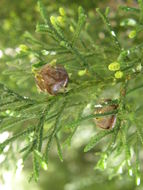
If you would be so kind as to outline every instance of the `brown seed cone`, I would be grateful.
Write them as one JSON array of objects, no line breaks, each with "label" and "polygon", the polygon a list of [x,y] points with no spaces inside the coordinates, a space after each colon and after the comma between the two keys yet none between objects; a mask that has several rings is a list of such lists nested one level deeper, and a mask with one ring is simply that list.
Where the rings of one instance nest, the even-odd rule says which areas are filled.
[{"label": "brown seed cone", "polygon": [[[108,116],[104,116],[100,118],[96,118],[94,119],[96,126],[97,126],[103,129],[110,129],[114,128],[114,127],[116,123],[116,115],[110,115]],[[106,113],[111,112],[117,109],[118,105],[117,104],[107,105],[109,104],[111,100],[109,99],[104,99],[102,102],[95,106],[95,112],[93,113],[98,114],[102,114]]]},{"label": "brown seed cone", "polygon": [[36,83],[40,90],[44,92],[47,92],[52,95],[57,95],[58,92],[63,88],[67,86],[69,78],[67,73],[64,67],[60,65],[52,66],[48,64],[47,64],[43,66],[41,70],[37,73],[35,77]]}]

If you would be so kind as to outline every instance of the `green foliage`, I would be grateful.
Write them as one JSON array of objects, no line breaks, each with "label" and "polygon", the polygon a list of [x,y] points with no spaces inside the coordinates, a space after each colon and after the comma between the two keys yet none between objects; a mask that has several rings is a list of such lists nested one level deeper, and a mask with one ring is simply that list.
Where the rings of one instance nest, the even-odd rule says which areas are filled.
[{"label": "green foliage", "polygon": [[112,132],[113,131],[108,130],[110,131],[105,131],[101,132],[98,134],[97,134],[93,137],[92,138],[89,143],[90,144],[86,145],[85,149],[83,150],[86,152],[90,150],[95,147],[95,146],[97,143],[98,142],[104,137]]},{"label": "green foliage", "polygon": [[[123,166],[130,175],[134,177],[137,185],[140,185],[140,159],[139,155],[143,142],[143,134],[141,126],[143,107],[142,102],[137,100],[141,98],[138,91],[142,92],[143,85],[141,83],[143,71],[142,72],[143,45],[140,41],[141,28],[143,27],[143,3],[139,0],[139,8],[120,7],[121,10],[127,11],[135,14],[138,19],[137,23],[132,28],[136,35],[130,33],[129,38],[119,34],[117,35],[110,23],[109,15],[111,11],[107,7],[104,13],[98,8],[96,10],[99,16],[99,22],[103,21],[104,25],[102,29],[106,35],[105,39],[100,39],[96,34],[96,38],[92,37],[92,29],[87,27],[86,14],[81,6],[78,10],[78,19],[77,21],[68,13],[62,8],[59,9],[60,16],[56,13],[57,16],[49,16],[44,5],[39,0],[38,5],[43,22],[36,25],[36,29],[37,35],[33,35],[27,32],[24,35],[25,45],[21,44],[19,47],[20,51],[13,56],[4,55],[2,61],[4,64],[4,73],[12,77],[14,74],[15,81],[21,84],[27,79],[32,81],[27,89],[33,94],[31,98],[21,95],[13,90],[7,88],[5,84],[0,84],[0,132],[7,131],[12,132],[11,137],[0,144],[0,151],[2,153],[7,144],[11,144],[15,140],[23,138],[25,146],[20,152],[24,161],[31,155],[33,159],[33,172],[30,179],[34,178],[36,182],[39,177],[39,172],[41,168],[46,170],[49,162],[49,152],[52,148],[52,143],[56,142],[58,156],[62,162],[64,159],[64,154],[62,150],[62,145],[71,144],[73,137],[77,131],[78,127],[85,123],[88,126],[92,125],[95,131],[97,131],[85,146],[84,152],[96,150],[97,143],[101,144],[100,153],[100,158],[95,167],[95,169],[105,170],[108,166],[114,170],[110,173],[109,178],[120,174]],[[35,84],[33,80],[35,73],[46,63],[51,64],[59,64],[65,67],[69,75],[69,83],[66,91],[55,96],[51,96],[47,94],[38,94],[35,88]],[[98,128],[95,124],[94,119],[98,117],[100,119],[114,115],[117,119],[114,129],[103,130]],[[118,104],[118,107],[113,111],[95,114],[95,106],[103,98],[113,99],[106,106]],[[90,111],[85,111],[86,105],[90,105]],[[123,23],[127,26],[127,18]],[[116,161],[112,164],[110,158]],[[120,39],[122,36],[126,39]],[[125,40],[128,42],[124,45]],[[136,41],[132,41],[135,37]]]}]

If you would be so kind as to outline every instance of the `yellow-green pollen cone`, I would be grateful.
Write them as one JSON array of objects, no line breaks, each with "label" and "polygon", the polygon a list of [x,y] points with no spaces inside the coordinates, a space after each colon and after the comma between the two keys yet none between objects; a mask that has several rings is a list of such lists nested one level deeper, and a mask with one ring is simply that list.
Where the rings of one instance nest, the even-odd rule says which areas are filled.
[{"label": "yellow-green pollen cone", "polygon": [[115,74],[115,78],[119,79],[123,77],[123,72],[121,71],[117,71]]},{"label": "yellow-green pollen cone", "polygon": [[118,62],[112,62],[114,63],[110,63],[108,66],[108,69],[111,71],[116,71],[120,69],[120,63]]}]

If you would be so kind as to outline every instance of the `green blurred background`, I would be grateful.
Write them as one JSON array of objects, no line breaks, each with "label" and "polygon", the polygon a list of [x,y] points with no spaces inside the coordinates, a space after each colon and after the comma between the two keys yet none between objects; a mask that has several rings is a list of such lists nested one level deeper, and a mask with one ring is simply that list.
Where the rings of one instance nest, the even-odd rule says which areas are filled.
[{"label": "green blurred background", "polygon": [[[125,174],[112,179],[108,181],[108,172],[94,171],[93,167],[97,163],[98,157],[92,152],[87,154],[83,153],[83,148],[86,143],[88,138],[92,133],[92,127],[89,131],[86,126],[82,126],[74,137],[73,140],[72,146],[64,148],[64,161],[62,164],[57,156],[56,149],[54,145],[50,157],[49,166],[47,171],[41,171],[40,179],[37,184],[33,182],[28,183],[28,178],[32,170],[32,166],[30,158],[25,164],[24,170],[16,176],[14,174],[17,167],[16,161],[20,156],[17,152],[18,146],[22,146],[22,144],[17,145],[15,144],[6,158],[0,158],[0,190],[27,190],[25,189],[37,190],[98,190],[96,189],[111,190],[115,189],[119,190],[123,189],[128,190],[143,190],[141,186],[137,188],[134,185],[134,181]],[[24,31],[28,31],[35,35],[35,27],[38,21],[41,19],[37,8],[37,0],[25,0],[21,1],[17,0],[0,0],[0,57],[2,57],[3,52],[8,55],[13,53],[13,48],[17,48],[19,44],[24,43],[23,38]],[[93,39],[96,39],[98,34],[102,38],[103,34],[100,29],[104,26],[99,24],[101,21],[96,15],[95,9],[99,7],[103,9],[107,6],[111,6],[111,23],[117,31],[122,30],[122,34],[124,39],[124,29],[119,28],[119,22],[123,15],[117,9],[119,5],[124,5],[124,4],[137,7],[136,1],[130,0],[126,1],[120,0],[42,0],[47,9],[49,16],[57,12],[59,7],[63,7],[70,12],[76,14],[78,6],[82,5],[87,13],[92,34]],[[35,96],[36,92],[37,92],[35,86],[33,88],[29,88],[34,81],[31,79],[24,83],[16,83],[14,79],[2,73],[5,69],[5,63],[0,61],[0,81],[3,81],[21,93],[30,96]],[[128,45],[123,40],[124,46]],[[111,164],[115,161],[112,159]]]}]

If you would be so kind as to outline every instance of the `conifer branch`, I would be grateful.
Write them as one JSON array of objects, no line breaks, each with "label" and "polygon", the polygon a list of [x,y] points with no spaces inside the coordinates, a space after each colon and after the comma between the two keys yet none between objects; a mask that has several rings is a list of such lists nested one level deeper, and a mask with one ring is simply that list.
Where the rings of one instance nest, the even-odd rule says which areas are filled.
[{"label": "conifer branch", "polygon": [[[43,95],[38,95],[33,99],[20,94],[0,83],[0,131],[11,131],[11,137],[0,144],[0,150],[2,154],[4,149],[9,144],[24,137],[28,139],[23,148],[18,152],[22,153],[23,162],[31,155],[33,160],[33,172],[30,179],[34,178],[36,182],[39,177],[40,168],[46,169],[49,161],[49,152],[55,139],[59,158],[63,163],[63,154],[62,145],[71,144],[72,138],[81,124],[85,122],[90,123],[94,126],[95,131],[102,127],[102,131],[97,132],[92,136],[87,145],[85,145],[84,152],[92,150],[97,151],[96,146],[99,142],[106,148],[100,150],[100,158],[95,168],[103,170],[107,168],[111,153],[116,160],[120,155],[124,157],[115,167],[110,177],[119,175],[119,169],[125,166],[131,176],[134,174],[137,186],[140,184],[140,175],[141,171],[140,162],[140,147],[143,143],[143,133],[141,123],[143,106],[136,102],[135,98],[138,98],[138,90],[142,90],[143,85],[140,81],[143,73],[142,68],[142,57],[143,43],[133,45],[135,40],[127,42],[125,51],[123,47],[125,43],[119,42],[118,38],[109,21],[109,8],[106,8],[104,14],[98,7],[96,10],[106,26],[112,39],[111,43],[107,38],[108,46],[104,42],[104,32],[101,36],[102,40],[95,38],[99,36],[98,29],[94,37],[91,33],[92,31],[86,29],[86,14],[81,6],[78,10],[78,22],[66,14],[63,8],[59,10],[60,18],[53,16],[50,17],[42,1],[38,1],[38,7],[44,23],[36,24],[36,32],[45,34],[41,38],[39,34],[38,39],[31,34],[27,32],[23,35],[27,45],[18,53],[14,56],[3,56],[2,61],[3,65],[8,62],[14,63],[15,72],[19,73],[21,78],[31,77],[31,78],[39,76],[40,86],[36,80],[36,83],[43,92]],[[137,34],[142,31],[143,13],[143,0],[138,0],[139,8],[123,6],[119,8],[129,13],[134,13],[139,19],[122,22],[127,26],[134,27],[134,31],[129,34],[129,40],[137,38],[137,44],[140,38]],[[42,81],[49,83],[49,77],[52,72],[41,78],[42,68],[58,69],[59,64],[61,71],[67,74],[66,86],[57,93],[53,93],[57,85],[57,82],[51,91],[57,72],[52,79],[52,83],[46,88]],[[13,75],[11,70],[4,67],[4,74]],[[101,140],[105,138],[110,140],[106,147]],[[62,136],[68,131],[66,140]],[[86,114],[83,114],[88,106],[90,107]],[[29,90],[29,94],[37,92]],[[112,47],[112,40],[116,48]],[[19,66],[15,62],[20,60]],[[98,40],[98,45],[93,42]],[[103,102],[99,98],[104,97]],[[31,55],[35,60],[31,60]],[[109,94],[111,100],[108,101]],[[96,107],[100,110],[96,112]],[[135,150],[132,154],[131,149]],[[25,76],[21,75],[25,72]],[[136,147],[132,146],[136,143]]]},{"label": "conifer branch", "polygon": [[26,130],[19,133],[15,135],[7,140],[0,144],[0,152],[4,149],[6,145],[14,141],[18,138],[24,136],[25,136],[30,133],[33,132],[34,128],[35,127],[31,127],[27,129]]},{"label": "conifer branch", "polygon": [[[100,9],[98,7],[96,10],[98,14],[99,14],[106,26],[115,44],[117,48],[121,51],[121,46],[114,31],[111,26],[107,16],[101,13]],[[107,10],[110,8],[105,9]]]},{"label": "conifer branch", "polygon": [[85,22],[86,16],[82,7],[79,7],[78,10],[78,15],[79,13],[78,17],[78,21],[75,33],[74,34],[72,41],[72,45],[73,47],[80,34],[82,27]]},{"label": "conifer branch", "polygon": [[47,163],[48,161],[48,157],[49,149],[50,149],[53,138],[56,136],[58,129],[61,117],[62,114],[65,106],[65,102],[64,101],[59,112],[56,118],[55,123],[55,124],[51,133],[48,141],[46,146],[45,153],[45,159]]}]

